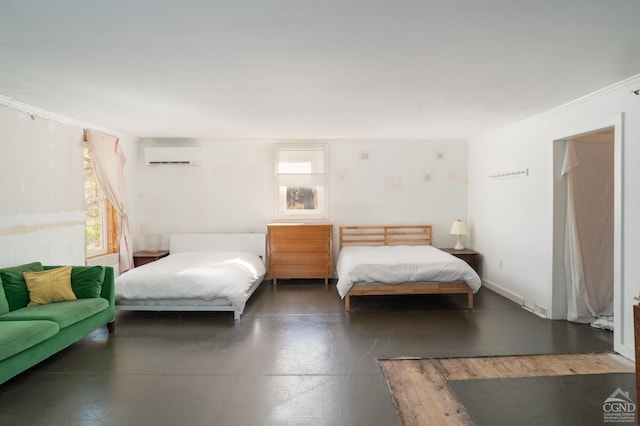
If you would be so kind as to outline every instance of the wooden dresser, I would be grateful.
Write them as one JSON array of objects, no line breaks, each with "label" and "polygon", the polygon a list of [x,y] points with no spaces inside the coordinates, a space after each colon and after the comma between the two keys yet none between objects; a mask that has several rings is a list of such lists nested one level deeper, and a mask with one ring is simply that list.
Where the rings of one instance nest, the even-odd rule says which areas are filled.
[{"label": "wooden dresser", "polygon": [[276,285],[279,278],[324,278],[326,286],[333,273],[333,226],[329,224],[276,223],[267,225],[267,248],[268,270],[269,275]]}]

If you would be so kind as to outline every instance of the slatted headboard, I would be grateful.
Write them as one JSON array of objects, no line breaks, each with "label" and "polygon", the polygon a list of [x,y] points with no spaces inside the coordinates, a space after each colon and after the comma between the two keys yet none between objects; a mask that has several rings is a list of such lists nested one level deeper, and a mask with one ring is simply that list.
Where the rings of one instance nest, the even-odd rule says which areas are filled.
[{"label": "slatted headboard", "polygon": [[399,225],[395,226],[340,226],[340,249],[346,245],[432,245],[432,225]]}]

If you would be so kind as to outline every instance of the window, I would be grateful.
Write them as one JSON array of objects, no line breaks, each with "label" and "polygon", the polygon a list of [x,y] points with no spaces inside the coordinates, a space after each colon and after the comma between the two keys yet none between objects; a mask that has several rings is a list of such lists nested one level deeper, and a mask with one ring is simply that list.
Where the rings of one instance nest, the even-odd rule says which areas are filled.
[{"label": "window", "polygon": [[326,144],[278,144],[276,148],[275,157],[276,179],[276,218],[283,219],[318,219],[327,218],[328,205],[327,153],[328,149]]},{"label": "window", "polygon": [[85,250],[87,258],[117,252],[117,228],[117,213],[100,188],[94,172],[93,167],[88,154],[88,146],[85,140],[84,147],[84,188],[86,213],[85,234]]}]

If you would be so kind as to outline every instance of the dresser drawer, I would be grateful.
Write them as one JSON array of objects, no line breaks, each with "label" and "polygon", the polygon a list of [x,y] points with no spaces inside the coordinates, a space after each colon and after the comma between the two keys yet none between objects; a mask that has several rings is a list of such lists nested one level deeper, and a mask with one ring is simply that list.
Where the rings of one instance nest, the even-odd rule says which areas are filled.
[{"label": "dresser drawer", "polygon": [[322,265],[326,267],[331,266],[332,260],[330,257],[331,253],[327,252],[313,253],[297,252],[288,253],[284,252],[282,253],[272,253],[269,262],[271,266],[282,265]]},{"label": "dresser drawer", "polygon": [[331,276],[332,272],[330,267],[319,265],[273,265],[269,272],[270,276],[274,278],[326,278]]},{"label": "dresser drawer", "polygon": [[270,252],[297,252],[301,251],[308,252],[327,252],[332,250],[331,241],[326,239],[324,240],[314,240],[302,239],[298,240],[290,239],[272,239],[269,244]]},{"label": "dresser drawer", "polygon": [[315,239],[332,239],[332,226],[320,225],[279,225],[269,227],[269,233],[272,238],[277,239],[292,239],[296,240]]}]

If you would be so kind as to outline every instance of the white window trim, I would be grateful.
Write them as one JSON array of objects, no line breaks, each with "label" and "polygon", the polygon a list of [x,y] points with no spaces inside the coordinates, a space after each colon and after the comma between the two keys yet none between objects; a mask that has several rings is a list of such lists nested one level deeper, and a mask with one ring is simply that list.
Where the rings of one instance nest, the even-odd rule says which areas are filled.
[{"label": "white window trim", "polygon": [[[283,220],[303,220],[326,219],[328,218],[328,148],[328,144],[311,143],[307,144],[297,143],[275,144],[274,160],[275,182],[275,218]],[[280,184],[282,180],[296,180],[296,174],[279,173],[279,153],[283,151],[319,151],[323,153],[323,169],[319,172],[305,174],[301,172],[299,175],[301,180],[316,181],[320,184],[303,185],[317,188],[318,202],[318,209],[287,209],[286,188],[288,186]]]},{"label": "white window trim", "polygon": [[[107,206],[107,200],[106,196],[98,184],[98,196],[89,198],[90,199],[85,198],[85,207],[88,202],[95,201],[100,203],[102,224],[101,229],[101,238],[102,246],[99,248],[87,250],[85,241],[85,258],[87,259],[105,255],[109,253],[108,230],[109,232],[109,218]],[[87,155],[86,150],[87,150],[86,141],[84,141],[84,150],[83,155]]]}]

